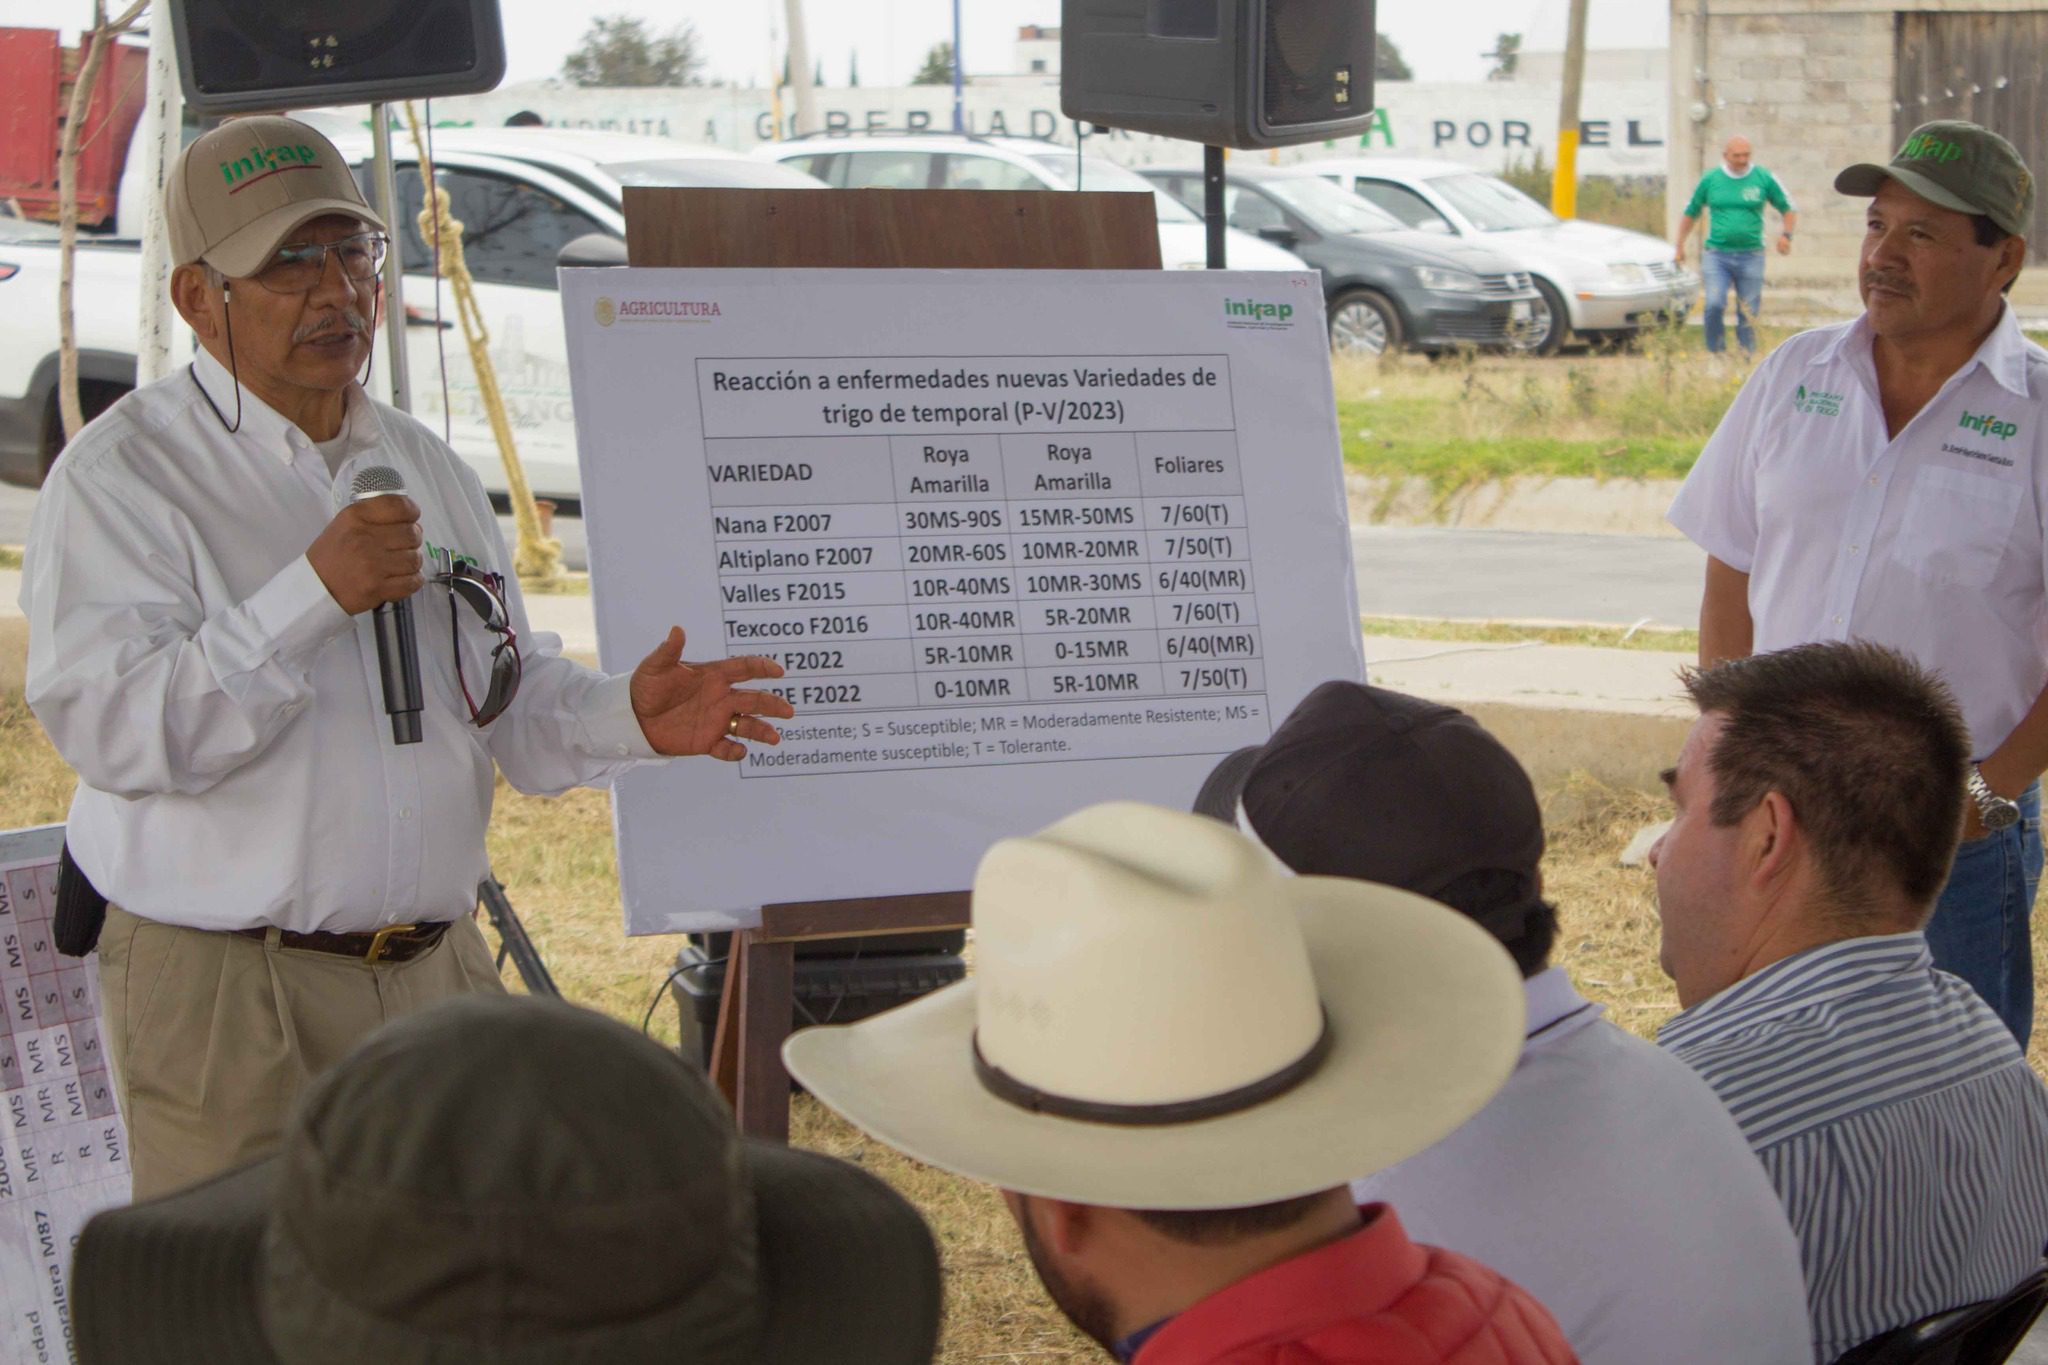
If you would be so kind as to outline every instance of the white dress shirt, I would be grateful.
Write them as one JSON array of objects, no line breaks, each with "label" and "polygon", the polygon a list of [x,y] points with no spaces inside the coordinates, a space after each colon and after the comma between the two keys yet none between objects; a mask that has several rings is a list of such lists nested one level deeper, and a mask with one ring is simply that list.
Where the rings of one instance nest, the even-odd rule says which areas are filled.
[{"label": "white dress shirt", "polygon": [[[78,864],[111,901],[147,919],[213,930],[258,926],[357,933],[392,923],[450,919],[471,911],[482,874],[496,764],[519,790],[550,793],[602,781],[652,753],[631,712],[626,677],[609,678],[561,658],[558,636],[532,636],[496,523],[477,477],[419,423],[353,388],[347,393],[347,455],[334,471],[301,430],[242,388],[240,430],[231,435],[213,409],[234,422],[238,391],[225,369],[202,351],[195,366],[127,395],[69,444],[38,499],[26,554],[21,601],[30,629],[26,699],[79,779],[67,835]],[[453,665],[458,631],[471,695],[482,701],[494,638],[468,606],[452,614],[446,589],[432,582],[414,599],[423,695],[423,742],[395,746],[384,708],[370,613],[349,618],[329,594],[304,553],[348,499],[355,471],[379,463],[397,469],[421,513],[430,575],[457,554],[507,575],[508,605],[525,664],[513,706],[485,730],[473,726]]]},{"label": "white dress shirt", "polygon": [[1358,1200],[1392,1203],[1413,1239],[1467,1255],[1519,1283],[1549,1309],[1584,1365],[1797,1365],[1810,1361],[1806,1296],[1797,1244],[1780,1203],[1741,1131],[1711,1090],[1676,1058],[1610,1024],[1555,966],[1526,981],[1529,1027],[1522,1056],[1505,1086],[1481,1112],[1434,1147],[1352,1186]]},{"label": "white dress shirt", "polygon": [[1977,758],[1989,754],[2005,740],[2048,682],[2048,412],[2048,352],[2027,340],[2008,306],[1989,338],[1896,437],[1887,436],[1866,319],[1810,331],[1787,340],[1758,367],[1709,441],[1669,512],[1671,522],[1712,556],[1748,575],[1757,653],[1809,642],[1864,638],[1900,649],[1943,677],[1961,703]]}]

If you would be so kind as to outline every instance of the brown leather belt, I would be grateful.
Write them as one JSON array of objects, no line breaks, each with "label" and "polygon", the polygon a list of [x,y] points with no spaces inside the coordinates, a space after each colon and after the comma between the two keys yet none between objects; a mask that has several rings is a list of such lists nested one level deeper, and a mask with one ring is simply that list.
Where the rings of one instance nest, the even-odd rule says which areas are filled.
[{"label": "brown leather belt", "polygon": [[[422,924],[393,924],[368,933],[301,932],[279,931],[279,947],[358,958],[366,964],[405,962],[421,956],[439,943],[449,927],[449,921]],[[267,942],[268,928],[249,928],[232,931],[243,936]]]}]

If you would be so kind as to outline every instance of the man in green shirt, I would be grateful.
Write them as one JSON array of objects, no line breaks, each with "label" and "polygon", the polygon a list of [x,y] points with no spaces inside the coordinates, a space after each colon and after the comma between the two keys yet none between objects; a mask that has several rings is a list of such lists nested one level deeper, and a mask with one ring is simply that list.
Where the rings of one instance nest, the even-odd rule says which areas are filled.
[{"label": "man in green shirt", "polygon": [[1766,202],[1780,212],[1782,229],[1776,244],[1779,254],[1789,254],[1797,214],[1783,188],[1767,169],[1752,164],[1752,147],[1747,139],[1736,135],[1725,144],[1723,165],[1710,169],[1700,180],[1681,219],[1676,245],[1676,259],[1684,261],[1686,242],[1704,211],[1711,215],[1701,264],[1705,290],[1704,326],[1706,350],[1717,354],[1724,349],[1724,307],[1731,286],[1737,295],[1737,341],[1747,354],[1756,350],[1753,321],[1760,308],[1764,273],[1763,220]]}]

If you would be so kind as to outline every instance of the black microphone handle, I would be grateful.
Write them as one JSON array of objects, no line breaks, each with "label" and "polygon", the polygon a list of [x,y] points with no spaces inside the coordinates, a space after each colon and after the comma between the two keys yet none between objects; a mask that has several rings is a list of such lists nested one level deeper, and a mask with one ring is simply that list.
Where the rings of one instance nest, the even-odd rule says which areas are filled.
[{"label": "black microphone handle", "polygon": [[410,598],[378,606],[372,614],[385,707],[391,721],[394,744],[414,744],[422,741],[421,712],[423,708],[416,630]]}]

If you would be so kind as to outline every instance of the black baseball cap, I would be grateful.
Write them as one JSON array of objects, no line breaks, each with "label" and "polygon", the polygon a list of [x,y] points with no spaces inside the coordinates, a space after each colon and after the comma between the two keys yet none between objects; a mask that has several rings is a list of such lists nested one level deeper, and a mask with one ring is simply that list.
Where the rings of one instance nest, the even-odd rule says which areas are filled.
[{"label": "black baseball cap", "polygon": [[1433,897],[1473,872],[1495,870],[1523,878],[1527,903],[1538,899],[1544,838],[1540,808],[1530,779],[1514,756],[1468,714],[1451,707],[1378,687],[1339,681],[1319,685],[1282,723],[1265,744],[1235,751],[1217,764],[1196,798],[1194,811],[1235,825],[1240,804],[1251,832],[1283,862],[1299,874],[1345,877],[1381,883]]}]

